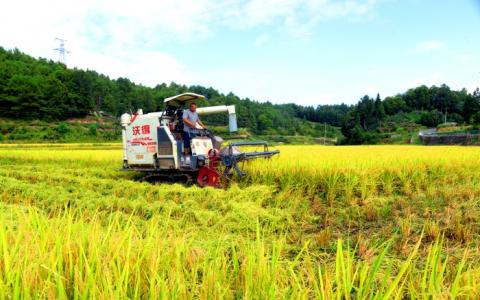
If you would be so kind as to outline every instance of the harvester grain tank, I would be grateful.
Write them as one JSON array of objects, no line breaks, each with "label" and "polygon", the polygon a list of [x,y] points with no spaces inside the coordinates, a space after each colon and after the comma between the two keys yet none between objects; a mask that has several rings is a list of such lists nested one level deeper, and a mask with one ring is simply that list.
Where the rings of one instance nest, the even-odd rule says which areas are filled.
[{"label": "harvester grain tank", "polygon": [[[172,178],[180,178],[190,181],[196,180],[197,184],[201,186],[219,186],[221,178],[231,179],[236,173],[240,178],[247,175],[240,168],[238,163],[260,157],[268,158],[279,153],[279,150],[269,150],[266,142],[260,141],[249,141],[235,142],[223,147],[223,139],[214,135],[210,130],[201,128],[197,123],[197,128],[189,128],[192,135],[190,156],[184,153],[183,127],[183,111],[194,101],[204,99],[204,96],[193,93],[185,93],[165,99],[165,110],[161,112],[156,112],[145,114],[140,109],[133,115],[126,113],[121,116],[123,151],[123,170],[130,170],[144,172],[152,176],[166,176]],[[222,106],[200,107],[196,110],[199,115],[204,115],[222,113],[228,113],[228,123],[229,132],[237,132],[237,123],[235,105]],[[257,147],[263,147],[262,151],[246,152],[241,152],[242,146]]]}]

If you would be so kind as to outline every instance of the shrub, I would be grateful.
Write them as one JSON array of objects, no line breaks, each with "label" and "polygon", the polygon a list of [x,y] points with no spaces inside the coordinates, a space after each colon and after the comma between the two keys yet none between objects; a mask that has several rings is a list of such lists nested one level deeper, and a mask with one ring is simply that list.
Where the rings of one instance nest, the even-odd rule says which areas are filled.
[{"label": "shrub", "polygon": [[480,125],[480,112],[476,112],[478,113],[473,114],[471,118],[471,123],[477,127]]},{"label": "shrub", "polygon": [[433,110],[433,111],[423,113],[420,118],[420,123],[425,126],[430,127],[435,127],[443,122],[443,114],[437,110]]},{"label": "shrub", "polygon": [[456,113],[449,113],[447,116],[447,120],[450,122],[454,122],[458,124],[464,123],[464,118],[460,115]]},{"label": "shrub", "polygon": [[89,126],[88,133],[91,136],[97,136],[97,124],[92,124]]},{"label": "shrub", "polygon": [[70,132],[70,129],[67,123],[63,122],[60,122],[57,127],[57,131],[59,135],[63,137],[64,136]]}]

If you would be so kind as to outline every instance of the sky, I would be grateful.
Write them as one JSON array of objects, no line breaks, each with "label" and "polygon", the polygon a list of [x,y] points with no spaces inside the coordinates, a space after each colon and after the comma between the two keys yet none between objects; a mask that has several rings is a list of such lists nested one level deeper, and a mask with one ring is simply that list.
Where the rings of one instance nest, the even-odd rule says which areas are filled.
[{"label": "sky", "polygon": [[480,0],[238,0],[164,0],[132,1],[114,0],[52,1],[0,0],[0,46],[9,49],[16,48],[33,56],[57,60],[59,55],[53,49],[59,46],[56,37],[66,39],[67,66],[95,70],[112,78],[125,77],[137,83],[152,87],[162,82],[212,87],[223,93],[232,92],[240,97],[276,103],[294,103],[305,105],[355,103],[364,95],[385,97],[404,92],[410,88],[424,84],[428,86],[446,84],[455,89],[465,88],[470,91],[480,86]]}]

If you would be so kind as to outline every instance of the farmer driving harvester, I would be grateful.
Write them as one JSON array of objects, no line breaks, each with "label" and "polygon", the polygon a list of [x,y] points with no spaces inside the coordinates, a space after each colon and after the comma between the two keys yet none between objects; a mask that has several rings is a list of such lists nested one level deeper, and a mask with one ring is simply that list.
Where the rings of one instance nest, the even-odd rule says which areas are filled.
[{"label": "farmer driving harvester", "polygon": [[183,114],[184,130],[183,134],[184,146],[184,155],[187,156],[190,154],[190,143],[192,138],[196,136],[195,129],[197,128],[197,124],[201,126],[201,128],[206,129],[206,127],[199,118],[196,110],[197,106],[196,103],[192,102],[189,107],[189,109],[184,111]]}]

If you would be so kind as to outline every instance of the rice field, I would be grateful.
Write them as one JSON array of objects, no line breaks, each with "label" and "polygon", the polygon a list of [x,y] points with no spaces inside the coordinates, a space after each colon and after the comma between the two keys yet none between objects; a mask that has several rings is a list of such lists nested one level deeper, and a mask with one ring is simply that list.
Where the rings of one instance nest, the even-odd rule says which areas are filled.
[{"label": "rice field", "polygon": [[223,189],[202,188],[164,183],[152,184],[138,180],[138,174],[121,172],[121,150],[118,144],[55,144],[51,145],[0,145],[0,299],[58,298],[69,299],[400,299],[409,298],[432,299],[478,299],[480,295],[480,210],[480,147],[368,146],[336,147],[320,146],[279,146],[280,156],[267,160],[258,160],[244,166],[250,176]]}]

